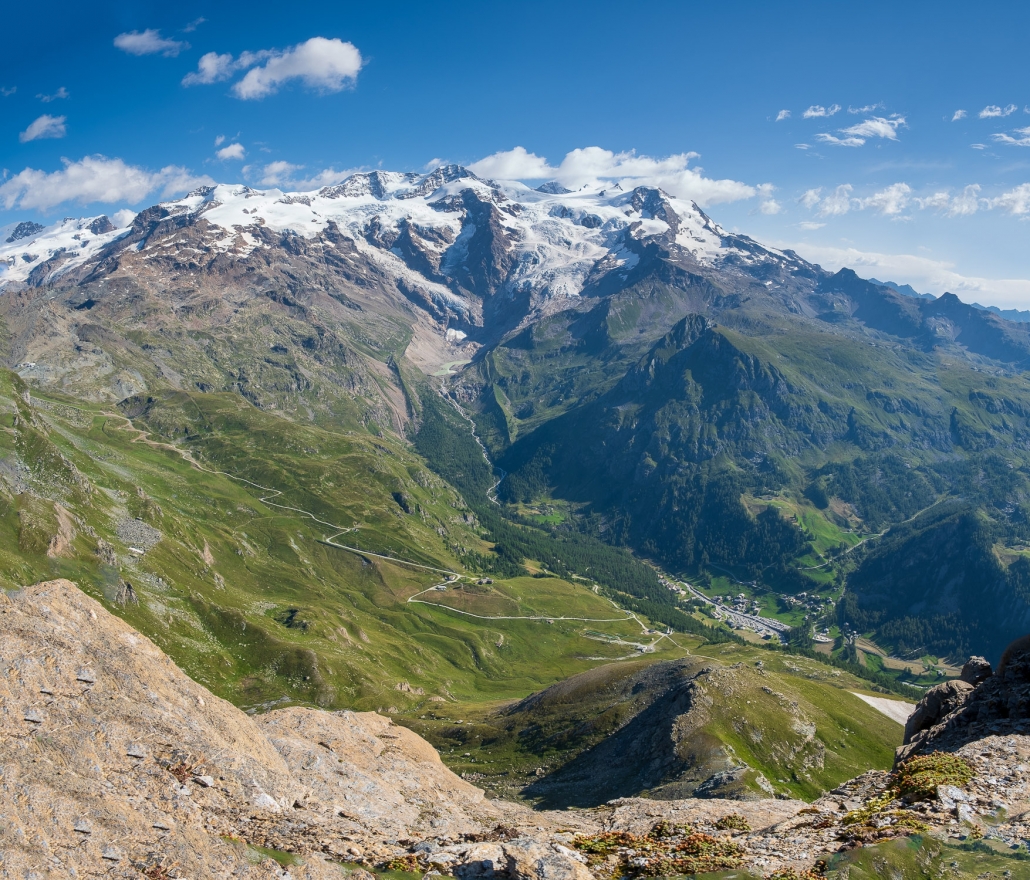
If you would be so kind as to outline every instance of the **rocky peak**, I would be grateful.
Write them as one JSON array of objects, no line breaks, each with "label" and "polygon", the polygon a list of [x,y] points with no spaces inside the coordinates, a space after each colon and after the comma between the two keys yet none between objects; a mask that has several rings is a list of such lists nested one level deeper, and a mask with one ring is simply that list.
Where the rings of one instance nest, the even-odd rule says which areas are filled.
[{"label": "rocky peak", "polygon": [[457,180],[468,179],[473,181],[482,182],[480,178],[465,167],[455,164],[449,164],[440,167],[421,178],[410,190],[399,194],[399,198],[408,198],[425,197],[446,184]]},{"label": "rocky peak", "polygon": [[15,227],[10,236],[6,239],[6,243],[12,243],[19,240],[31,237],[36,234],[43,231],[45,227],[41,224],[30,221],[22,221]]}]

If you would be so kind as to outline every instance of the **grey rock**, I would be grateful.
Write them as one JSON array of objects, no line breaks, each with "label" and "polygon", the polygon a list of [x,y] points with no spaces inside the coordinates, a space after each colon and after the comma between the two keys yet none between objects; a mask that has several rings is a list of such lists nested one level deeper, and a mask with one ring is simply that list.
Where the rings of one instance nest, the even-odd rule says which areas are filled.
[{"label": "grey rock", "polygon": [[975,687],[988,678],[993,674],[992,666],[984,657],[978,656],[973,656],[968,659],[961,672],[960,676],[960,680],[969,684]]},{"label": "grey rock", "polygon": [[533,839],[521,838],[502,845],[506,863],[506,871],[510,877],[528,880],[592,880],[592,875],[584,865],[548,845]]}]

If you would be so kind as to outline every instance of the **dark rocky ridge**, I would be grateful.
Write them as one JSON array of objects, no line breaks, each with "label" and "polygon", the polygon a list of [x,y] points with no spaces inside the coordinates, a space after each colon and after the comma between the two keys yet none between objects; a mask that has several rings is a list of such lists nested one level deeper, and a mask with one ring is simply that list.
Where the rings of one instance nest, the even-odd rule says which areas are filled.
[{"label": "dark rocky ridge", "polygon": [[990,665],[983,657],[973,657],[966,664],[959,679],[933,687],[918,705],[906,728],[904,745],[897,751],[900,763],[915,755],[938,751],[956,751],[965,744],[991,736],[1024,735],[1030,732],[1030,634],[1012,642],[1003,654],[997,670],[993,674]]}]

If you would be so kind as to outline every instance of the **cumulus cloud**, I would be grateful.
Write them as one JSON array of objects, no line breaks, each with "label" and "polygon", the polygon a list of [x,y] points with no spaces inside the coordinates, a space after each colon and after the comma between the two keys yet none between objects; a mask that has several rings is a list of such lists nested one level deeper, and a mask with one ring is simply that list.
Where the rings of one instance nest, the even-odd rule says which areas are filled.
[{"label": "cumulus cloud", "polygon": [[816,134],[820,141],[836,146],[853,147],[861,147],[869,138],[882,138],[890,140],[897,140],[897,129],[907,123],[904,117],[895,114],[888,118],[880,117],[871,117],[860,123],[838,130],[845,137],[840,137],[827,133]]},{"label": "cumulus cloud", "polygon": [[26,130],[19,134],[19,141],[23,143],[41,139],[60,139],[66,135],[66,116],[60,116],[56,117],[44,114],[31,123]]},{"label": "cumulus cloud", "polygon": [[960,194],[953,196],[949,191],[938,191],[926,197],[914,199],[921,210],[934,210],[951,217],[967,216],[975,213],[982,208],[987,208],[991,207],[989,200],[983,199],[979,196],[981,189],[980,185],[972,184],[966,186]]},{"label": "cumulus cloud", "polygon": [[999,208],[1015,215],[1027,215],[1030,211],[1030,183],[1024,183],[990,201],[990,208]]},{"label": "cumulus cloud", "polygon": [[822,187],[807,190],[798,201],[805,207],[811,208],[818,204],[821,198]]},{"label": "cumulus cloud", "polygon": [[224,135],[219,135],[215,137],[214,146],[219,147],[226,139]]},{"label": "cumulus cloud", "polygon": [[0,204],[9,211],[13,208],[47,210],[65,202],[90,203],[136,203],[155,192],[164,197],[189,190],[201,185],[215,183],[209,177],[197,177],[183,167],[167,166],[156,172],[128,164],[119,158],[111,159],[97,154],[75,162],[63,158],[64,167],[50,173],[28,167],[0,184]]},{"label": "cumulus cloud", "polygon": [[989,118],[1006,117],[1015,112],[1018,108],[1013,103],[1004,107],[996,105],[989,105],[979,112],[980,119]]},{"label": "cumulus cloud", "polygon": [[783,209],[780,203],[773,199],[766,199],[760,203],[758,211],[765,215],[775,215],[781,213]]},{"label": "cumulus cloud", "polygon": [[175,57],[182,51],[190,48],[189,43],[161,37],[159,29],[147,29],[141,32],[135,31],[120,34],[114,38],[114,46],[127,53],[138,56],[153,54],[161,54],[167,57]]},{"label": "cumulus cloud", "polygon": [[217,150],[215,155],[218,159],[223,161],[230,160],[242,160],[245,156],[245,149],[241,143],[232,143],[221,149]]},{"label": "cumulus cloud", "polygon": [[823,216],[838,216],[849,212],[853,208],[851,195],[853,188],[850,184],[841,184],[832,193],[821,200],[818,206],[818,215]]},{"label": "cumulus cloud", "polygon": [[758,193],[757,188],[735,180],[706,178],[701,167],[689,167],[690,161],[699,157],[698,153],[688,152],[657,159],[631,151],[617,153],[594,146],[572,150],[557,167],[551,166],[547,160],[520,147],[494,154],[471,164],[470,169],[480,176],[504,180],[528,180],[553,179],[570,189],[601,186],[618,181],[625,189],[640,185],[658,186],[675,197],[696,200],[701,206],[752,198]]},{"label": "cumulus cloud", "polygon": [[1030,127],[1025,127],[1020,129],[1015,130],[1016,137],[1003,133],[997,133],[992,135],[992,139],[998,142],[1020,146],[1030,146]]},{"label": "cumulus cloud", "polygon": [[363,170],[358,168],[340,170],[330,167],[308,176],[302,176],[297,173],[306,167],[301,164],[294,164],[280,159],[260,167],[247,165],[241,170],[250,179],[261,185],[288,189],[294,191],[309,191],[338,183],[357,171]]},{"label": "cumulus cloud", "polygon": [[37,94],[36,97],[44,103],[49,103],[55,100],[65,99],[71,96],[65,87],[61,86],[53,95],[41,94]]},{"label": "cumulus cloud", "polygon": [[775,121],[779,122],[784,120],[790,118],[791,114],[791,110],[784,109],[779,111],[776,117]]},{"label": "cumulus cloud", "polygon": [[289,183],[292,179],[293,172],[300,170],[305,166],[292,164],[286,161],[277,161],[265,165],[261,173],[260,183],[269,186],[275,186]]},{"label": "cumulus cloud", "polygon": [[967,111],[963,109],[960,109],[955,111],[951,121],[957,121],[967,117]]},{"label": "cumulus cloud", "polygon": [[138,213],[128,209],[120,209],[112,214],[110,219],[116,228],[124,228],[130,225]]},{"label": "cumulus cloud", "polygon": [[230,53],[220,54],[213,52],[206,53],[199,59],[197,70],[186,75],[181,82],[185,86],[201,85],[210,84],[229,79],[239,71],[248,69],[268,59],[274,55],[273,50],[262,50],[255,52],[244,51],[235,60]]},{"label": "cumulus cloud", "polygon": [[832,104],[829,108],[818,105],[813,105],[804,111],[803,118],[820,118],[833,116],[841,110],[840,104]]},{"label": "cumulus cloud", "polygon": [[861,200],[861,207],[874,209],[885,215],[896,216],[902,213],[909,203],[909,197],[912,191],[910,186],[904,183],[896,183],[876,193],[871,196]]},{"label": "cumulus cloud", "polygon": [[324,92],[337,92],[354,83],[363,65],[363,60],[359,51],[352,43],[320,37],[315,37],[282,52],[274,52],[262,65],[253,68],[232,88],[235,95],[243,99],[260,99],[277,92],[281,86],[293,80],[300,80],[307,88]]},{"label": "cumulus cloud", "polygon": [[210,52],[202,55],[198,62],[198,70],[187,74],[182,81],[182,85],[187,86],[205,84],[209,84],[229,78],[235,71],[233,56],[228,53],[220,55],[216,52]]},{"label": "cumulus cloud", "polygon": [[320,37],[315,37],[285,50],[262,50],[254,52],[244,52],[235,58],[229,53],[208,52],[199,59],[197,70],[189,73],[181,80],[184,86],[204,85],[227,80],[242,70],[249,71],[231,90],[241,99],[260,99],[275,93],[285,84],[293,80],[299,80],[309,89],[325,92],[337,92],[353,84],[364,63],[359,51],[352,43]]}]

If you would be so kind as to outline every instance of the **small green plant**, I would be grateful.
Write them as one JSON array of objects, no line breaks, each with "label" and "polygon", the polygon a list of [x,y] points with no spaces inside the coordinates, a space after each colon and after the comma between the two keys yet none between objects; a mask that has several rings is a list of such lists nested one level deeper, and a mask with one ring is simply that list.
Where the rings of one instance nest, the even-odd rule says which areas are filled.
[{"label": "small green plant", "polygon": [[927,755],[915,757],[906,762],[894,775],[894,785],[899,795],[910,801],[928,800],[936,796],[938,786],[949,785],[961,786],[969,782],[974,776],[974,769],[967,761],[955,755],[941,752],[934,752]]},{"label": "small green plant", "polygon": [[716,829],[721,830],[728,830],[746,832],[752,830],[750,825],[744,816],[737,814],[729,814],[718,820],[715,824]]}]

